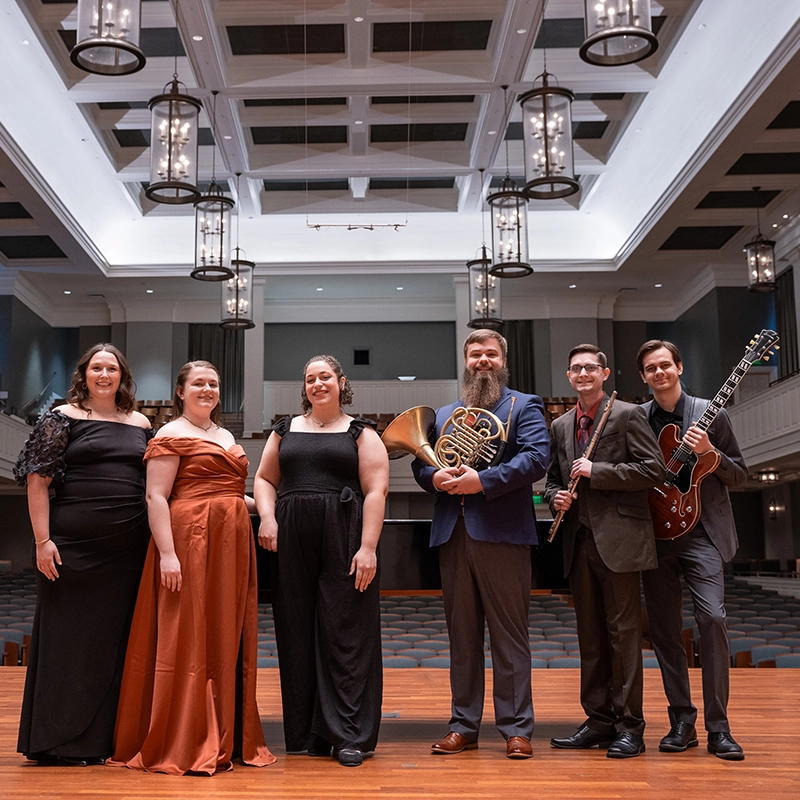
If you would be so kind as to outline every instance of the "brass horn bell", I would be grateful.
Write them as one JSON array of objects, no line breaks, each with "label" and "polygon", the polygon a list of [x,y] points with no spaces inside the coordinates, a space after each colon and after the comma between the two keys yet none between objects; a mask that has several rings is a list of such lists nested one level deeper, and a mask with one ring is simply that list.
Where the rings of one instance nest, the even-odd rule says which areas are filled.
[{"label": "brass horn bell", "polygon": [[433,408],[426,406],[418,406],[409,409],[397,416],[386,428],[381,437],[391,459],[395,459],[410,454],[422,460],[429,465],[438,468],[445,466],[439,462],[428,440],[429,436],[435,425],[435,412]]}]

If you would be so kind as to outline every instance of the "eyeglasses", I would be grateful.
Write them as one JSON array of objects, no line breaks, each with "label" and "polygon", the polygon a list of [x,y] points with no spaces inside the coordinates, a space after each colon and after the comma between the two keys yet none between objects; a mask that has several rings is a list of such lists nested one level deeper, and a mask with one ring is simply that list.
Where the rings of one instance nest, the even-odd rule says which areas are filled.
[{"label": "eyeglasses", "polygon": [[605,369],[602,365],[594,363],[587,364],[576,364],[568,367],[568,372],[574,375],[580,375],[581,371],[586,371],[587,374],[592,374],[599,370]]}]

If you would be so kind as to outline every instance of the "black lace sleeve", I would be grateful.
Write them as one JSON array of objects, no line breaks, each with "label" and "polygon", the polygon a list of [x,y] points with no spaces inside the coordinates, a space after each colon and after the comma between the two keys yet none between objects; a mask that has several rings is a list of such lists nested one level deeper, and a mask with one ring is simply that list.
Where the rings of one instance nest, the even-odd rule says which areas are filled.
[{"label": "black lace sleeve", "polygon": [[13,469],[14,477],[20,486],[26,486],[28,474],[35,474],[53,479],[56,483],[63,482],[65,467],[65,453],[69,435],[70,418],[63,414],[50,411],[41,416],[25,443]]},{"label": "black lace sleeve", "polygon": [[292,416],[285,416],[272,425],[271,430],[275,431],[279,436],[283,437],[290,429],[292,418]]},{"label": "black lace sleeve", "polygon": [[377,422],[360,417],[356,417],[351,422],[348,431],[355,440],[357,440],[366,426],[377,429]]}]

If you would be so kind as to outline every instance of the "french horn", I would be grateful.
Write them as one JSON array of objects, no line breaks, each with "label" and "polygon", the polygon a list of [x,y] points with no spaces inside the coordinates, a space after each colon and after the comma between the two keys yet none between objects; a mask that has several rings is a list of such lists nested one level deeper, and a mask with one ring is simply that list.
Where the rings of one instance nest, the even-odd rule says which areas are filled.
[{"label": "french horn", "polygon": [[429,440],[435,425],[435,410],[427,406],[418,406],[405,411],[389,424],[381,437],[391,459],[411,454],[433,467],[442,468],[468,466],[479,471],[500,462],[507,439],[507,428],[497,416],[483,409],[459,407],[455,409],[442,428],[442,433],[432,448]]}]

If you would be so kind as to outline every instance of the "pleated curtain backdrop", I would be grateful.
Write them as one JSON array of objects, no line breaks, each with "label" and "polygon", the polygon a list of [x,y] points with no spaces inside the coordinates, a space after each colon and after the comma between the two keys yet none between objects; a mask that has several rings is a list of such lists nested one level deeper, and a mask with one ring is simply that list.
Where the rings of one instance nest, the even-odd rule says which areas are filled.
[{"label": "pleated curtain backdrop", "polygon": [[189,360],[206,360],[213,364],[218,370],[220,374],[222,409],[224,413],[238,412],[242,409],[244,393],[244,331],[224,329],[215,324],[189,324]]},{"label": "pleated curtain backdrop", "polygon": [[534,320],[506,320],[503,333],[508,343],[507,365],[510,373],[509,386],[518,391],[535,395],[534,329]]}]

